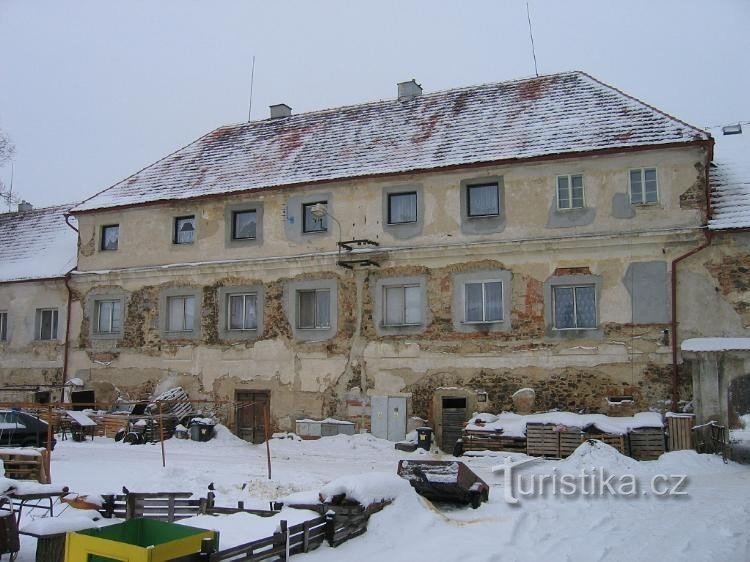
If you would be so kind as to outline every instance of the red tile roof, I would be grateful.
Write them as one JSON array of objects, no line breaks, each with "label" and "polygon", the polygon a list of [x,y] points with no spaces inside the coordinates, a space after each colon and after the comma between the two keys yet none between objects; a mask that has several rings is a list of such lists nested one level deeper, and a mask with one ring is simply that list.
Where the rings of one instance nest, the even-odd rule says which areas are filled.
[{"label": "red tile roof", "polygon": [[709,135],[579,71],[450,90],[420,96],[410,100],[389,100],[227,126],[216,130],[76,206],[74,212],[283,186],[366,176],[391,174],[453,166],[583,152],[691,142],[710,139]]}]

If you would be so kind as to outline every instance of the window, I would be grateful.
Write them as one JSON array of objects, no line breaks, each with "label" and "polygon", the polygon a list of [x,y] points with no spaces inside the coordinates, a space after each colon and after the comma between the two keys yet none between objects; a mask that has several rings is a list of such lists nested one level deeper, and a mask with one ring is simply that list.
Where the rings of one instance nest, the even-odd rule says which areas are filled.
[{"label": "window", "polygon": [[475,217],[498,216],[500,211],[499,198],[499,192],[497,183],[473,185],[467,186],[467,208],[469,217]]},{"label": "window", "polygon": [[573,329],[589,329],[596,328],[596,293],[594,285],[583,285],[579,286],[553,286],[554,328],[558,330]]},{"label": "window", "polygon": [[100,249],[103,251],[110,251],[118,249],[119,239],[119,225],[106,225],[101,228],[101,238]]},{"label": "window", "polygon": [[254,209],[252,210],[234,211],[232,214],[232,240],[252,240],[256,238],[257,228],[257,213]]},{"label": "window", "polygon": [[386,326],[397,326],[420,325],[422,322],[422,291],[420,285],[401,285],[397,286],[384,286],[383,289],[383,324]]},{"label": "window", "polygon": [[652,204],[658,202],[658,192],[656,168],[644,168],[630,170],[630,200],[631,204],[636,205]]},{"label": "window", "polygon": [[194,242],[195,234],[195,215],[179,217],[174,219],[174,231],[173,240],[174,244],[191,244]]},{"label": "window", "polygon": [[57,340],[58,313],[57,309],[37,309],[37,315],[36,320],[37,328],[36,335],[38,340]]},{"label": "window", "polygon": [[465,322],[469,323],[474,322],[486,323],[489,322],[499,322],[503,320],[503,285],[501,281],[483,281],[481,282],[467,282],[464,286],[465,293],[464,297],[465,307]]},{"label": "window", "polygon": [[317,201],[319,202],[314,202],[303,204],[303,233],[319,232],[323,232],[327,231],[327,214],[318,217],[313,214],[312,210],[315,205],[327,205],[327,201]]},{"label": "window", "polygon": [[97,300],[95,303],[95,323],[96,321],[95,332],[98,334],[116,334],[120,332],[121,326],[121,300]]},{"label": "window", "polygon": [[388,194],[388,224],[395,224],[412,223],[417,222],[417,192],[408,192],[406,193],[392,193]]},{"label": "window", "polygon": [[7,341],[7,331],[8,317],[8,313],[3,310],[0,314],[0,341]]},{"label": "window", "polygon": [[321,329],[330,327],[330,290],[326,289],[317,289],[313,290],[297,290],[297,329]]},{"label": "window", "polygon": [[582,175],[566,175],[557,177],[557,205],[558,209],[571,209],[584,207],[584,192]]},{"label": "window", "polygon": [[229,294],[227,300],[227,324],[228,330],[256,330],[258,327],[257,310],[257,295],[254,293],[243,294]]},{"label": "window", "polygon": [[173,296],[166,298],[168,313],[166,327],[167,332],[190,332],[194,330],[195,314],[195,297],[191,295]]}]

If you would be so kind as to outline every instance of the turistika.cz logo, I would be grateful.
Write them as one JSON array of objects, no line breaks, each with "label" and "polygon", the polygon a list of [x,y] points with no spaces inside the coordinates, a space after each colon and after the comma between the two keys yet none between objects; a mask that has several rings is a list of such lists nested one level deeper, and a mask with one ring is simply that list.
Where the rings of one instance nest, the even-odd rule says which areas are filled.
[{"label": "turistika.cz logo", "polygon": [[517,465],[509,463],[493,466],[493,472],[502,472],[504,499],[508,504],[518,504],[521,498],[546,497],[554,496],[567,497],[623,497],[630,498],[652,496],[660,498],[673,498],[687,496],[688,475],[677,475],[655,474],[649,479],[642,480],[633,474],[609,474],[605,468],[583,468],[577,473],[559,473],[557,468],[553,468],[551,473],[533,474],[518,474]]}]

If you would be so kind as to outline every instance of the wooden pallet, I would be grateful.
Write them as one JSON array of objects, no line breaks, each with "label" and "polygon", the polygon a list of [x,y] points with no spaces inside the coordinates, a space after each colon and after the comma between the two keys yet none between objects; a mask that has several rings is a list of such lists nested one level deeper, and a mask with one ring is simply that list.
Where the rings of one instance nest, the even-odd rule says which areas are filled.
[{"label": "wooden pallet", "polygon": [[33,449],[27,454],[9,451],[5,452],[0,448],[0,460],[2,460],[6,478],[18,480],[31,480],[46,484],[50,483],[46,470],[45,455],[46,457],[46,450],[38,449]]},{"label": "wooden pallet", "polygon": [[565,458],[571,455],[581,444],[585,439],[583,431],[580,427],[566,427],[561,429],[558,431],[559,437],[559,455],[561,458]]},{"label": "wooden pallet", "polygon": [[615,448],[623,455],[629,455],[628,440],[625,435],[612,433],[601,433],[594,431],[589,431],[583,434],[582,441],[593,439],[601,441]]},{"label": "wooden pallet", "polygon": [[665,434],[663,428],[641,428],[632,430],[628,437],[629,442],[630,456],[638,460],[657,460],[659,456],[665,452]]},{"label": "wooden pallet", "polygon": [[667,417],[668,449],[670,451],[694,449],[694,442],[692,429],[695,425],[695,414],[674,414]]},{"label": "wooden pallet", "polygon": [[486,450],[493,451],[526,452],[526,439],[522,437],[505,436],[499,433],[488,431],[465,430],[462,432],[463,448],[463,452],[472,451],[482,451]]},{"label": "wooden pallet", "polygon": [[556,424],[527,423],[527,453],[529,456],[550,457],[560,457],[560,439]]}]

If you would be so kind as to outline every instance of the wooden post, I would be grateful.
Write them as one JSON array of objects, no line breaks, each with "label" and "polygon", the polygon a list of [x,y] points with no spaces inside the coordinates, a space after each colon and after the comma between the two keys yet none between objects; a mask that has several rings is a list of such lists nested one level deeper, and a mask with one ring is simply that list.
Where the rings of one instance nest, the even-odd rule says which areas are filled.
[{"label": "wooden post", "polygon": [[51,450],[53,434],[52,427],[53,424],[52,419],[52,403],[48,404],[47,421],[48,425],[47,434],[47,445],[46,443],[47,454],[45,460],[45,469],[47,480],[47,482],[51,484],[52,480],[51,473],[51,456],[52,448]]},{"label": "wooden post", "polygon": [[280,520],[280,526],[281,534],[283,538],[285,547],[284,552],[281,558],[285,561],[289,559],[289,538],[288,525],[286,520]]},{"label": "wooden post", "polygon": [[158,403],[159,425],[160,441],[161,445],[162,463],[163,467],[167,466],[166,465],[165,453],[164,438],[164,422],[162,414],[162,404],[160,400]]},{"label": "wooden post", "polygon": [[302,553],[307,553],[309,550],[309,542],[310,522],[306,520],[303,524],[302,548]]},{"label": "wooden post", "polygon": [[334,547],[335,530],[335,526],[336,514],[330,509],[325,515],[325,537],[330,547]]},{"label": "wooden post", "polygon": [[267,455],[267,465],[268,479],[271,480],[272,476],[271,467],[270,444],[269,445],[270,437],[269,431],[270,429],[270,398],[264,410],[264,422],[265,436]]}]

